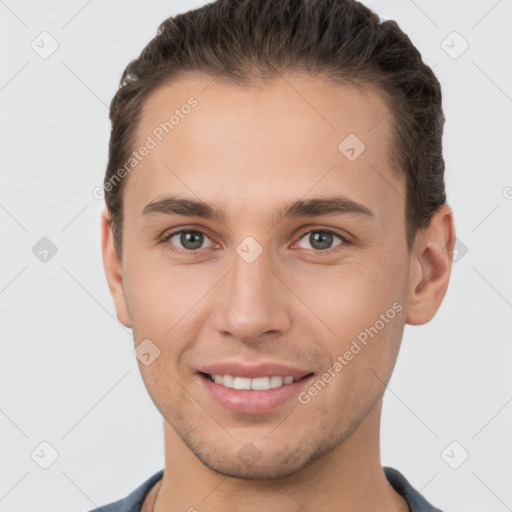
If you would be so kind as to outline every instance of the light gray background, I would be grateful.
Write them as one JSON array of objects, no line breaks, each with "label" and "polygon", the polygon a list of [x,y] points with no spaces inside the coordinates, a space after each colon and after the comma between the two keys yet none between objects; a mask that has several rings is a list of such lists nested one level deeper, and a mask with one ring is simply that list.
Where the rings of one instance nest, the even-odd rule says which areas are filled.
[{"label": "light gray background", "polygon": [[[0,405],[0,512],[84,511],[125,496],[164,465],[162,419],[147,394],[134,358],[131,332],[118,323],[104,276],[100,251],[99,214],[103,203],[92,196],[93,189],[102,183],[110,128],[107,109],[123,70],[155,34],[158,24],[169,16],[203,4],[199,1],[54,1],[0,1],[1,44],[0,95],[2,135],[0,209],[2,236],[0,295],[2,330]],[[381,440],[382,463],[399,469],[431,502],[446,511],[512,511],[512,425],[511,342],[512,294],[511,257],[512,177],[510,164],[512,97],[511,60],[512,1],[373,0],[366,3],[385,18],[396,19],[435,70],[444,90],[446,182],[449,202],[454,209],[458,238],[469,250],[454,265],[450,286],[442,307],[433,321],[422,327],[407,326],[399,359],[385,396]],[[60,47],[44,60],[30,46],[42,31],[48,31]],[[57,254],[43,264],[32,252],[33,245],[46,236],[59,248]],[[455,60],[445,52],[459,50],[463,41],[448,37],[455,30],[469,43],[469,48]],[[45,440],[58,452],[58,457],[47,470],[37,465],[51,460]],[[460,462],[464,449],[470,456],[457,470],[446,464]]]}]

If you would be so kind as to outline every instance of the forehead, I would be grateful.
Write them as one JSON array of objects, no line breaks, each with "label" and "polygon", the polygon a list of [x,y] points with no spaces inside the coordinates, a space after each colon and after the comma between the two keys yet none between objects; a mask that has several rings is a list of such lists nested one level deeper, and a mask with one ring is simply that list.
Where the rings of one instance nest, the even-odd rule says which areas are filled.
[{"label": "forehead", "polygon": [[143,105],[141,120],[137,129],[136,149],[146,145],[153,146],[131,173],[126,188],[125,203],[133,201],[139,210],[156,197],[170,192],[213,201],[233,210],[227,214],[236,215],[244,208],[270,206],[275,201],[296,199],[314,192],[316,196],[332,193],[335,189],[354,200],[371,205],[383,223],[393,211],[402,213],[404,200],[403,180],[393,168],[388,156],[391,139],[391,114],[380,94],[367,88],[335,85],[308,75],[288,74],[271,81],[257,81],[246,87],[220,83],[201,74],[190,74],[160,87],[151,94]]}]

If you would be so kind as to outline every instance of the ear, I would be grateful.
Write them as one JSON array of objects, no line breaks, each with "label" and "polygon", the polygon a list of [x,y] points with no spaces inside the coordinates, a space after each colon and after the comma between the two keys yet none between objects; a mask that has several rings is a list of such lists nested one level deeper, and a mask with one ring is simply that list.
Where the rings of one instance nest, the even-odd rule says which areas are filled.
[{"label": "ear", "polygon": [[108,284],[114,303],[118,320],[122,324],[126,327],[131,328],[131,324],[125,297],[124,290],[122,272],[122,266],[114,246],[112,228],[110,214],[107,207],[101,212],[102,253],[104,268]]},{"label": "ear", "polygon": [[452,265],[452,257],[456,238],[453,213],[450,207],[445,204],[438,208],[435,212],[428,227],[419,232],[411,252],[411,266],[409,286],[409,293],[407,302],[406,323],[413,325],[419,325],[427,323],[433,318],[440,306],[448,288]]}]

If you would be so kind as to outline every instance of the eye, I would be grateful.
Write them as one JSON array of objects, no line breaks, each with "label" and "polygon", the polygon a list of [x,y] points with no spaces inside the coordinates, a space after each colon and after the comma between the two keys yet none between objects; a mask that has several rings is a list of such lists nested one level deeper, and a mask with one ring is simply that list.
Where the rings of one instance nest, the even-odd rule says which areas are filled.
[{"label": "eye", "polygon": [[193,252],[197,252],[197,250],[202,248],[204,241],[209,238],[206,234],[198,230],[182,230],[164,235],[162,242],[166,242],[170,243],[171,249],[180,252],[186,251]]},{"label": "eye", "polygon": [[[165,234],[162,238],[160,242],[168,244],[170,250],[180,253],[190,253],[199,252],[206,240],[211,240],[206,234],[199,230],[195,229],[184,229]],[[302,248],[310,249],[318,253],[326,253],[337,250],[336,247],[350,244],[350,240],[341,234],[329,229],[314,229],[306,232],[302,234],[298,243],[304,239],[311,246]],[[334,243],[337,238],[339,243]]]},{"label": "eye", "polygon": [[[350,243],[348,239],[342,235],[331,230],[321,229],[313,230],[307,232],[302,235],[300,240],[305,239],[307,243],[309,243],[311,247],[302,247],[308,249],[310,248],[318,252],[326,252],[333,247]],[[341,241],[339,243],[332,245],[336,238]]]}]

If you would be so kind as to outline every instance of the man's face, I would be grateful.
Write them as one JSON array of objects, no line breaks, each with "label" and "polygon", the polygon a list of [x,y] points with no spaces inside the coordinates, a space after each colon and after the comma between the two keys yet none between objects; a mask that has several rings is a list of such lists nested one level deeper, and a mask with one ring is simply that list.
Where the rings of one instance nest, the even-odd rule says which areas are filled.
[{"label": "man's face", "polygon": [[[147,389],[163,417],[203,463],[224,474],[241,477],[276,477],[291,474],[339,445],[350,436],[380,400],[395,363],[403,331],[408,290],[409,257],[405,240],[405,188],[387,157],[392,129],[387,107],[378,95],[348,86],[334,86],[310,77],[295,75],[243,89],[211,82],[211,77],[189,76],[157,90],[146,101],[138,133],[137,149],[151,136],[157,143],[131,173],[124,189],[123,256],[122,272],[126,305],[136,345],[149,338],[161,353],[150,365],[139,364]],[[224,214],[223,220],[179,213],[147,206],[170,197],[205,202]],[[293,202],[336,197],[357,203],[370,212],[301,209],[277,219]],[[154,130],[193,96],[198,102],[172,129],[158,140]],[[232,382],[243,387],[279,386],[279,376],[301,379],[269,390],[235,390],[229,376],[214,384],[207,373],[243,377]]]}]

